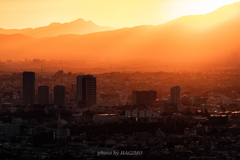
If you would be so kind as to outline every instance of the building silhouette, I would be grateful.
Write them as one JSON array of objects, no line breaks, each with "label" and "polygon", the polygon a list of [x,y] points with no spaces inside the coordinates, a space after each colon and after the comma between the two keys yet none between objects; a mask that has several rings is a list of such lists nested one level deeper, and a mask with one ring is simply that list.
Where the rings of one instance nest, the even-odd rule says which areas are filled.
[{"label": "building silhouette", "polygon": [[33,72],[23,72],[23,104],[24,106],[29,105],[35,104],[35,73]]},{"label": "building silhouette", "polygon": [[49,92],[49,103],[52,104],[54,103],[54,91],[52,90],[50,91]]},{"label": "building silhouette", "polygon": [[39,86],[38,89],[38,104],[45,105],[49,104],[49,87],[47,86]]},{"label": "building silhouette", "polygon": [[79,106],[92,106],[96,104],[96,77],[93,77],[93,75],[80,75],[78,76],[77,77],[77,102]]},{"label": "building silhouette", "polygon": [[55,86],[54,87],[54,104],[58,105],[59,106],[65,106],[65,86],[59,85]]},{"label": "building silhouette", "polygon": [[150,90],[152,91],[133,91],[132,94],[132,99],[133,105],[147,104],[145,103],[147,103],[156,101],[157,97],[157,91],[156,91]]},{"label": "building silhouette", "polygon": [[176,87],[171,87],[171,93],[170,102],[172,105],[176,105],[180,103],[181,97],[181,87],[179,86],[174,86]]}]

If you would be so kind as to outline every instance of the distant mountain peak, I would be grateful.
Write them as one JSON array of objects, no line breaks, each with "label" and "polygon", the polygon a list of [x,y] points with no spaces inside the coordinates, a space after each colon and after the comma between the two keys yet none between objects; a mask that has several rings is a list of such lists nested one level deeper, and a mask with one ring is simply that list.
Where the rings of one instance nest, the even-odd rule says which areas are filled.
[{"label": "distant mountain peak", "polygon": [[77,19],[71,22],[86,22],[84,19],[80,18]]},{"label": "distant mountain peak", "polygon": [[17,33],[25,35],[32,37],[38,38],[45,37],[50,37],[67,34],[87,34],[97,32],[105,31],[109,30],[113,30],[114,28],[102,26],[99,26],[91,21],[85,21],[84,19],[80,18],[73,21],[65,23],[54,22],[50,24],[47,26],[40,27],[32,29],[33,28],[28,28],[15,30],[9,29],[1,29],[0,27],[0,34],[17,34]]},{"label": "distant mountain peak", "polygon": [[[85,20],[76,20],[68,23],[60,24],[56,27],[44,27],[39,29],[35,29],[33,33],[29,31],[24,34],[36,34],[41,36],[52,35],[47,38],[40,39],[28,39],[24,37],[5,35],[0,35],[0,53],[4,53],[6,59],[14,57],[23,59],[27,57],[29,59],[39,58],[44,59],[53,59],[57,58],[63,60],[70,59],[86,61],[95,60],[103,62],[112,63],[118,62],[124,65],[126,61],[136,61],[145,63],[143,68],[146,68],[145,64],[155,63],[160,67],[164,63],[168,66],[174,65],[179,66],[195,65],[198,63],[199,67],[205,67],[205,64],[212,62],[218,62],[227,59],[232,52],[239,53],[240,29],[240,14],[229,6],[224,6],[215,11],[205,15],[195,15],[176,19],[169,23],[152,26],[153,25],[138,26],[130,28],[126,28],[110,31],[106,31],[106,28],[95,25],[88,25]],[[74,33],[83,34],[83,30],[89,33],[98,30],[104,30],[107,32],[96,33],[81,35],[73,35]],[[228,15],[221,16],[222,10],[227,11]],[[60,33],[69,35],[54,36]],[[83,21],[84,25],[77,24]],[[229,7],[230,9],[225,9]]]}]

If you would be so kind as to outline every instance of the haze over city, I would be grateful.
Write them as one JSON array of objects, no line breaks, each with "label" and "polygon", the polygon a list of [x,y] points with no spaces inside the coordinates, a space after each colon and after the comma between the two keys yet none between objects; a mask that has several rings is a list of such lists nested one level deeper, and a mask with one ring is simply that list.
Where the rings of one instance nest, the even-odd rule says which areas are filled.
[{"label": "haze over city", "polygon": [[[34,2],[25,1],[20,4],[14,1],[10,1],[6,3],[1,2],[3,6],[11,2],[12,5],[1,7],[1,15],[0,34],[0,44],[1,60],[8,60],[21,61],[27,59],[61,60],[63,64],[65,60],[70,60],[93,61],[98,66],[103,67],[102,64],[113,62],[112,67],[131,68],[131,64],[143,64],[150,67],[148,71],[155,70],[166,70],[171,62],[172,69],[180,66],[183,69],[191,67],[201,68],[204,64],[210,67],[221,64],[225,67],[236,67],[235,63],[231,61],[238,59],[239,47],[239,29],[240,25],[239,21],[240,15],[239,10],[240,2],[230,4],[230,1],[195,1],[183,1],[147,1],[121,1],[107,3],[110,9],[115,7],[119,3],[120,7],[129,6],[139,3],[134,10],[137,15],[127,22],[113,14],[106,16],[98,14],[99,10],[87,14],[91,10],[82,10],[75,14],[71,13],[68,17],[72,17],[84,15],[85,16],[73,18],[69,21],[65,20],[63,15],[68,7],[78,6],[76,0],[72,3],[62,1],[55,6],[56,2],[51,0],[47,5],[43,1],[34,3]],[[124,28],[106,23],[99,23],[96,19],[97,16],[99,20],[111,22],[116,21],[131,27]],[[158,17],[169,17],[165,21],[155,19],[154,22],[148,22],[153,16],[152,10]],[[32,18],[36,12],[32,10],[39,3],[39,10],[44,11],[33,20]],[[128,13],[128,10],[121,10],[121,17],[130,18],[132,14]],[[17,10],[13,12],[17,4],[24,5],[20,10],[24,9],[24,12]],[[87,21],[83,19],[87,15],[92,15],[94,13],[95,17]],[[67,7],[62,9],[59,15],[63,20],[59,20],[58,13],[63,4]],[[152,8],[155,3],[159,3],[160,9]],[[143,12],[141,7],[145,4],[149,4],[144,9],[148,11]],[[136,21],[140,18],[142,20],[134,25],[129,22]],[[42,26],[44,20],[52,19],[44,26]],[[14,29],[19,28],[18,24],[25,25],[24,29]],[[49,12],[51,6],[56,13]],[[33,24],[38,24],[37,28],[32,29]],[[93,6],[98,5],[100,1],[96,2],[94,1]],[[49,18],[45,18],[44,14],[49,14]],[[140,70],[144,69],[140,66],[135,70]],[[178,6],[178,9],[171,9],[171,3],[173,8]],[[156,11],[163,12],[165,9],[165,13],[155,13]],[[202,14],[200,15],[186,15],[188,14]],[[167,8],[161,9],[162,5]],[[100,7],[102,12],[105,9]],[[54,10],[58,6],[59,10]],[[107,4],[101,1],[103,5]],[[54,21],[53,17],[57,18]],[[30,4],[26,6],[23,4]],[[174,17],[168,16],[175,15]]]},{"label": "haze over city", "polygon": [[0,160],[12,160],[45,160],[114,159],[118,160],[173,159],[199,160],[240,159],[240,54],[240,0],[107,0],[43,0],[39,1],[27,0],[0,0]]}]

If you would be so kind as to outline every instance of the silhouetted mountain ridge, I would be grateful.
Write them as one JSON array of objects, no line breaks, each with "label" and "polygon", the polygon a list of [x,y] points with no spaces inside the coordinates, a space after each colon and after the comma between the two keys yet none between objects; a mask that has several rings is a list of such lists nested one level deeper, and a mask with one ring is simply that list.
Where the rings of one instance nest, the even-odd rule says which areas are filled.
[{"label": "silhouetted mountain ridge", "polygon": [[[31,59],[35,58],[48,59],[61,59],[93,61],[120,62],[130,61],[143,62],[143,68],[145,63],[165,64],[182,65],[215,62],[229,58],[231,52],[240,52],[240,16],[238,8],[240,3],[236,3],[222,7],[215,11],[205,15],[188,16],[179,18],[161,25],[146,25],[94,33],[81,35],[72,35],[70,34],[38,39],[34,38],[30,41],[24,41],[25,37],[22,37],[22,41],[18,39],[14,41],[13,37],[9,37],[5,35],[0,35],[0,52],[3,59],[24,59],[26,58]],[[221,10],[227,15],[224,17],[215,13],[222,13]],[[214,21],[209,22],[215,17]],[[195,19],[195,21],[191,21],[191,19]]]},{"label": "silhouetted mountain ridge", "polygon": [[109,30],[113,30],[114,28],[109,27],[99,26],[94,23],[91,21],[86,21],[80,18],[71,22],[65,23],[61,24],[63,23],[54,22],[48,25],[48,26],[39,27],[32,29],[34,28],[16,29],[1,29],[0,27],[0,34],[18,34],[16,33],[27,35],[27,36],[39,38],[44,37],[52,37],[64,34],[87,34],[95,32],[99,32]]}]

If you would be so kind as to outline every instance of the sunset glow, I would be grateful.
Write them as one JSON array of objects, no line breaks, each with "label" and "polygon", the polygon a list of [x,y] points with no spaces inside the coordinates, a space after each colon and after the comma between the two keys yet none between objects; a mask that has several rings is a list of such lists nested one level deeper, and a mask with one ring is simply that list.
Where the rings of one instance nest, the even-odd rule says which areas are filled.
[{"label": "sunset glow", "polygon": [[222,6],[227,5],[238,1],[240,0],[227,0],[229,1],[223,0],[172,0],[170,1],[163,2],[159,5],[160,7],[159,12],[159,16],[161,20],[169,21],[170,19],[174,19],[178,17],[189,15],[206,14],[213,11]]},{"label": "sunset glow", "polygon": [[188,160],[203,159],[240,159],[239,149],[240,143],[240,23],[240,0],[0,0],[0,159],[23,160],[27,159],[52,160],[95,159],[99,160],[118,159],[131,160],[160,159]]},{"label": "sunset glow", "polygon": [[[123,67],[126,64],[131,65],[132,61],[137,64],[151,65],[152,68],[158,69],[159,64],[164,64],[165,68],[170,63],[175,63],[172,67],[192,65],[196,65],[200,68],[203,63],[213,63],[220,61],[226,61],[231,59],[231,53],[238,53],[239,49],[240,7],[240,3],[235,0],[213,0],[209,1],[205,0],[117,0],[68,0],[33,1],[25,0],[20,2],[15,0],[5,1],[0,0],[0,46],[1,60],[7,60],[44,59],[49,60],[53,59],[60,60],[72,60],[95,61],[93,67],[98,66],[97,63],[105,67],[111,62],[115,65]],[[26,28],[24,29],[3,29],[5,28]]]},{"label": "sunset glow", "polygon": [[92,21],[101,26],[108,26],[118,28],[150,24],[154,25],[163,23],[170,20],[186,15],[205,14],[225,5],[230,4],[239,0],[171,0],[101,0],[45,0],[38,1],[26,0],[21,1],[15,0],[0,0],[0,27],[8,29],[13,28],[33,28],[48,25],[53,22],[62,22],[60,23],[69,22],[81,18]]}]

